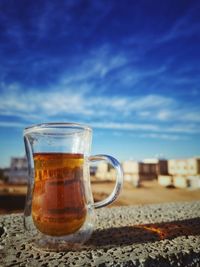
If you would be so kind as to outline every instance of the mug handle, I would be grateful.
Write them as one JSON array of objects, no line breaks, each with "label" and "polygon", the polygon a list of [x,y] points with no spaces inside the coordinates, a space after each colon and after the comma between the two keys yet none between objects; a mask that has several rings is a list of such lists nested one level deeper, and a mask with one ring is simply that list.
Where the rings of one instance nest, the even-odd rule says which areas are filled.
[{"label": "mug handle", "polygon": [[104,155],[100,154],[101,155],[93,155],[89,157],[89,161],[93,162],[98,161],[106,161],[112,166],[113,166],[116,171],[116,181],[115,186],[111,194],[105,199],[101,201],[96,202],[93,204],[94,208],[100,208],[108,205],[115,201],[119,194],[122,188],[123,184],[123,173],[122,168],[119,162],[113,157],[108,155]]}]

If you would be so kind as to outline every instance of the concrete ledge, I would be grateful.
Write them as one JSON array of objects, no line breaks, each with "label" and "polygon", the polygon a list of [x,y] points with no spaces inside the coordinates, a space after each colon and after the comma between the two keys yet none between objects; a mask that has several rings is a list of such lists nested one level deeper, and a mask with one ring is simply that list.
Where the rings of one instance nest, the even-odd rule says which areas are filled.
[{"label": "concrete ledge", "polygon": [[173,266],[200,266],[200,201],[195,202],[177,203],[154,205],[123,207],[97,209],[97,219],[96,229],[92,237],[88,242],[85,247],[78,251],[64,252],[51,252],[37,251],[33,249],[23,230],[22,215],[12,215],[0,216],[0,266],[97,266],[101,267],[106,266]]}]

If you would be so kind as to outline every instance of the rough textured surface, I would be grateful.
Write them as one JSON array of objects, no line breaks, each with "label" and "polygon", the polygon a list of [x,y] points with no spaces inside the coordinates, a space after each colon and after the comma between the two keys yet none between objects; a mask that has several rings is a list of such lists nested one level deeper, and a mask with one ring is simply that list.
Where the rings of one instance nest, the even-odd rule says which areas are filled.
[{"label": "rough textured surface", "polygon": [[97,218],[96,229],[92,237],[88,242],[85,247],[78,251],[62,252],[52,252],[36,251],[31,245],[24,232],[22,220],[22,215],[14,215],[0,216],[0,266],[100,266],[98,267],[108,266],[200,266],[200,201],[196,202],[184,203],[176,203],[157,205],[105,208],[97,210]]}]

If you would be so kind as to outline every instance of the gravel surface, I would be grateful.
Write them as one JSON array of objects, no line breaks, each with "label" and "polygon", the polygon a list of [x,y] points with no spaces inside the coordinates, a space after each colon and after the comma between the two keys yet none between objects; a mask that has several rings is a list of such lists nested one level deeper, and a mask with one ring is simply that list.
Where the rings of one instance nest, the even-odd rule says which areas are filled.
[{"label": "gravel surface", "polygon": [[189,202],[136,206],[123,207],[103,208],[96,211],[97,217],[96,228],[91,238],[84,247],[76,251],[60,252],[48,252],[35,250],[23,229],[23,219],[22,214],[17,214],[0,216],[0,266],[39,266],[97,266],[101,267],[106,266],[163,266],[200,266],[200,201]]}]

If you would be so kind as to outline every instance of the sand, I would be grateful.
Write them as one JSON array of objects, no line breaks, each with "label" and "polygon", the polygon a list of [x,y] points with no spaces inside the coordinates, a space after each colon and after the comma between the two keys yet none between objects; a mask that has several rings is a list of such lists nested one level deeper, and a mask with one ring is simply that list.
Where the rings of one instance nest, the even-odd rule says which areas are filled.
[{"label": "sand", "polygon": [[[160,186],[156,180],[152,181],[146,181],[142,182],[141,187],[135,188],[131,183],[125,182],[122,190],[118,199],[112,204],[108,207],[115,206],[119,206],[140,205],[162,203],[168,202],[187,201],[200,200],[200,189],[196,190],[183,189],[173,188],[168,188]],[[26,186],[20,186],[0,185],[0,214],[4,214],[17,212],[23,212],[25,202]],[[95,201],[100,201],[107,197],[112,191],[114,187],[114,183],[110,182],[92,182],[92,190]]]},{"label": "sand", "polygon": [[[200,200],[200,189],[196,190],[183,189],[175,188],[168,188],[160,186],[156,180],[152,181],[143,181],[141,187],[135,188],[131,183],[125,182],[122,190],[119,197],[112,205],[116,206],[121,205],[131,205],[161,203],[170,202],[185,201]],[[111,192],[114,187],[114,183],[93,183],[92,188],[95,200],[100,200],[106,197]]]}]

